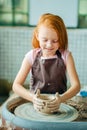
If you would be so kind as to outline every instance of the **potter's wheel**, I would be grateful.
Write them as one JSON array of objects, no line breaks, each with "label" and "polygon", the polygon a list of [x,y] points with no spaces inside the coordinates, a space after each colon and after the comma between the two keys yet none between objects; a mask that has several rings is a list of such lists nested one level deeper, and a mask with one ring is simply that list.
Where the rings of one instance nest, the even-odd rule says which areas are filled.
[{"label": "potter's wheel", "polygon": [[31,102],[27,102],[29,103],[25,103],[21,105],[20,105],[17,107],[16,108],[14,112],[17,117],[21,117],[20,118],[29,120],[34,121],[50,122],[70,122],[74,120],[78,117],[78,113],[76,109],[70,106],[63,103],[60,105],[60,108],[58,113],[52,114],[45,114],[39,113],[35,111]]}]

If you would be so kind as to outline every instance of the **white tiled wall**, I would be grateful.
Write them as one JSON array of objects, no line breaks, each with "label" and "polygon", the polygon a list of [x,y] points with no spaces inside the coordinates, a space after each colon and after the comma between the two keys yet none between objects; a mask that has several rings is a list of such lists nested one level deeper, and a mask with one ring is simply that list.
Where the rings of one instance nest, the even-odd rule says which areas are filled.
[{"label": "white tiled wall", "polygon": [[20,67],[22,60],[24,56],[27,52],[28,51],[30,50],[31,46],[31,40],[32,32],[33,28],[17,28],[1,27],[0,30],[0,78],[4,79],[8,79],[11,83],[13,81]]},{"label": "white tiled wall", "polygon": [[69,48],[73,55],[75,62],[76,67],[80,80],[81,84],[83,85],[87,85],[87,29],[76,29],[72,30],[68,30],[69,45]]},{"label": "white tiled wall", "polygon": [[[0,27],[0,79],[6,79],[10,82],[14,82],[13,81],[19,69],[23,58],[26,53],[30,50],[32,46],[31,45],[31,41],[32,33],[34,28],[26,27],[27,28],[21,27]],[[73,55],[75,60],[76,67],[80,80],[80,81],[82,85],[86,85],[87,83],[87,59],[86,61],[87,53],[87,29],[67,29],[68,33],[69,41],[69,48]],[[28,77],[26,81],[27,84],[29,81]]]}]

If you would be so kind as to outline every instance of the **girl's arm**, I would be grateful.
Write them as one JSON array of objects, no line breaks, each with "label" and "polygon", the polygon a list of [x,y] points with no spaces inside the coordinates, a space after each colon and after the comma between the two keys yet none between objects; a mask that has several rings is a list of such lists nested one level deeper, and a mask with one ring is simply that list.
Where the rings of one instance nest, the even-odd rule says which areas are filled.
[{"label": "girl's arm", "polygon": [[15,79],[12,87],[14,92],[18,94],[19,96],[24,98],[25,99],[30,100],[28,101],[33,101],[33,95],[34,94],[30,93],[30,91],[23,87],[24,82],[29,72],[30,72],[31,66],[29,63],[28,59],[25,57],[23,61],[20,69]]},{"label": "girl's arm", "polygon": [[67,58],[66,65],[66,67],[70,81],[71,86],[65,93],[60,96],[61,98],[61,102],[64,102],[69,99],[76,95],[80,90],[80,82],[76,71],[74,61],[72,56],[71,53],[70,53]]}]

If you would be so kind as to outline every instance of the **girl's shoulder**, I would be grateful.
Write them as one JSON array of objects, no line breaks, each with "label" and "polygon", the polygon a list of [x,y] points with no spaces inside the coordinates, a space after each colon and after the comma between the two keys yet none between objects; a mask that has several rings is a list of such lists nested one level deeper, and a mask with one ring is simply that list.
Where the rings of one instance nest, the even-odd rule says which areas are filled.
[{"label": "girl's shoulder", "polygon": [[65,50],[61,52],[62,60],[63,58],[65,64],[66,66],[67,59],[69,55],[70,54],[72,53],[68,50]]},{"label": "girl's shoulder", "polygon": [[37,48],[33,49],[26,53],[25,57],[26,57],[31,65],[32,65],[36,56],[41,49],[40,48]]}]

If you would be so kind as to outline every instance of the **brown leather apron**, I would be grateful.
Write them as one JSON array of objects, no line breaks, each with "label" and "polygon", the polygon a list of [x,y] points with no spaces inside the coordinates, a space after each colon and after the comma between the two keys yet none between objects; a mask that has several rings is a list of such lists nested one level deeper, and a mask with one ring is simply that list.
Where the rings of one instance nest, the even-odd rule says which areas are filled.
[{"label": "brown leather apron", "polygon": [[36,92],[37,89],[40,89],[40,92],[43,93],[49,93],[53,94],[57,92],[59,92],[59,94],[61,94],[65,92],[67,88],[66,70],[66,69],[63,59],[62,60],[61,55],[59,51],[56,52],[57,56],[57,58],[49,59],[41,59],[42,54],[41,50],[40,53],[39,51],[32,66],[31,73],[31,79],[30,86],[30,90]]}]

